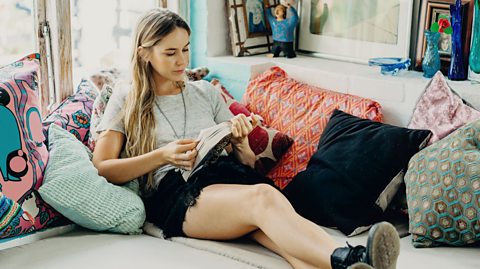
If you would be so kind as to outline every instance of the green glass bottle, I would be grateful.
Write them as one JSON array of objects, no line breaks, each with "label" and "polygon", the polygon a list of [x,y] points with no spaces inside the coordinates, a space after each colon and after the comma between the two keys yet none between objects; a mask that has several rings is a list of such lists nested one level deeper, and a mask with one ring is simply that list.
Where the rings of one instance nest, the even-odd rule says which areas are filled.
[{"label": "green glass bottle", "polygon": [[480,0],[474,0],[475,3],[473,25],[472,24],[473,29],[472,42],[470,50],[469,61],[471,71],[472,71],[477,74],[480,74]]}]

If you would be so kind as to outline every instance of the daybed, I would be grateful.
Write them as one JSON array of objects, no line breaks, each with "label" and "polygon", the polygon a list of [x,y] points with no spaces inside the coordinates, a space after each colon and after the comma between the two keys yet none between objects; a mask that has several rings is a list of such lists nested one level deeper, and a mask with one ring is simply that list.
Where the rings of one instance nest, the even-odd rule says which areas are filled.
[{"label": "daybed", "polygon": [[[4,243],[4,247],[8,244],[16,247],[0,250],[0,269],[19,268],[52,269],[59,268],[222,268],[291,268],[287,262],[277,255],[245,239],[232,242],[220,242],[181,238],[165,240],[144,234],[136,235],[123,235],[106,232],[96,232],[74,225],[57,228],[68,232],[53,236],[55,231],[48,230]],[[401,252],[397,268],[480,268],[480,250],[478,246],[464,247],[413,248],[411,236],[406,234],[408,222],[395,223],[401,235]],[[379,84],[386,79],[375,81],[374,70],[367,80],[354,85],[355,80],[360,81],[360,77],[337,75],[337,85],[350,85],[346,87],[339,87],[342,91],[374,99],[387,96],[388,102],[381,103],[386,122],[406,126],[416,102],[427,82],[415,89],[402,88],[402,92],[391,95],[371,89],[364,90],[369,80]],[[318,76],[329,75],[321,72],[312,77],[313,72],[285,64],[279,64],[293,77],[312,84],[318,84]],[[343,244],[346,240],[351,244],[364,244],[366,240],[366,233],[348,238],[338,230],[328,228],[327,231]],[[262,65],[265,69],[273,64]],[[38,241],[34,238],[48,237]],[[394,82],[386,85],[401,85]],[[328,83],[333,84],[333,80],[329,78]],[[29,241],[33,241],[28,244],[18,245]]]}]

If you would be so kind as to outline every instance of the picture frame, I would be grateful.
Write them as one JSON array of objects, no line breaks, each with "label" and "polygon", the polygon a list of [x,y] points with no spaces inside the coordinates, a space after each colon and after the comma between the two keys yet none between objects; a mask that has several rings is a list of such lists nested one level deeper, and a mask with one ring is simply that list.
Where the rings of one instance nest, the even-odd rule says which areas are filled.
[{"label": "picture frame", "polygon": [[280,0],[228,0],[227,3],[229,27],[230,29],[230,37],[233,55],[238,57],[252,55],[267,53],[271,52],[273,42],[271,28],[268,22],[267,15],[266,13],[268,9],[279,4]]},{"label": "picture frame", "polygon": [[[426,48],[425,30],[429,29],[432,23],[438,21],[438,17],[441,13],[450,17],[450,5],[455,3],[455,0],[422,0],[419,18],[418,33],[416,39],[416,50],[413,63],[413,70],[422,71],[422,63]],[[474,2],[470,0],[463,0],[462,3],[464,7],[464,12],[462,34],[464,58],[464,62],[468,62],[468,57],[470,49],[473,15],[473,6]],[[442,34],[439,43],[439,51],[441,62],[441,66],[440,71],[445,75],[447,75],[450,67],[451,51],[451,35]],[[447,38],[448,45],[444,44]],[[450,48],[447,50],[441,48],[443,48]]]},{"label": "picture frame", "polygon": [[369,58],[384,57],[394,57],[409,58],[410,40],[413,6],[413,0],[396,0],[392,1],[376,0],[362,1],[310,0],[301,2],[300,13],[300,22],[298,30],[297,47],[299,51],[306,52],[313,55],[326,58],[367,64]]}]

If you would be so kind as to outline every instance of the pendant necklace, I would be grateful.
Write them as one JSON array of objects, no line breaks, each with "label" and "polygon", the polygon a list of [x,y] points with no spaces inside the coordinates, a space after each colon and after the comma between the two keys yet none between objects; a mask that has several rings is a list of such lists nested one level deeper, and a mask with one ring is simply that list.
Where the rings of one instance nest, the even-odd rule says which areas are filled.
[{"label": "pendant necklace", "polygon": [[163,116],[166,120],[170,126],[174,133],[175,137],[179,140],[179,139],[183,139],[185,138],[186,130],[186,117],[187,115],[185,97],[184,99],[183,88],[181,91],[181,95],[183,104],[184,112],[184,119],[183,134],[181,138],[178,135],[173,125],[170,121],[166,115],[159,106],[157,101],[155,101],[155,103],[158,109]]}]

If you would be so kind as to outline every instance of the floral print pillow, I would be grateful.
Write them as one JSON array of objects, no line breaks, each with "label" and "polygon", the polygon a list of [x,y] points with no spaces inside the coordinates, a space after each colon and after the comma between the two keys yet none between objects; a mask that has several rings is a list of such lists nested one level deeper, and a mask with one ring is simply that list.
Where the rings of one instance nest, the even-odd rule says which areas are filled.
[{"label": "floral print pillow", "polygon": [[90,125],[93,103],[98,94],[96,87],[91,81],[86,79],[81,81],[75,93],[67,98],[55,109],[47,116],[43,123],[44,128],[43,129],[45,136],[48,137],[48,129],[50,124],[54,123],[73,134],[76,138],[86,145],[88,145],[88,141],[90,137]]}]

